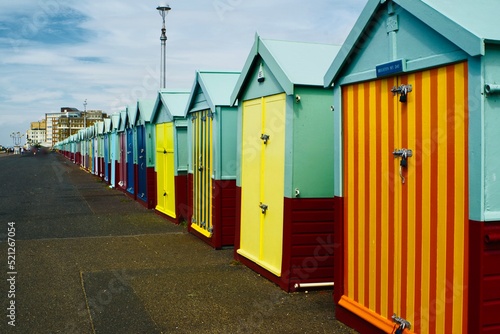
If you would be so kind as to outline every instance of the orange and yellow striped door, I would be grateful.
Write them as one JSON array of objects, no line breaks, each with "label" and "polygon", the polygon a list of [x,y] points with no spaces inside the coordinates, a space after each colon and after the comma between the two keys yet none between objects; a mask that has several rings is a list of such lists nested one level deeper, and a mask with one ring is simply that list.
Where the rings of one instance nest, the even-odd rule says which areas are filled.
[{"label": "orange and yellow striped door", "polygon": [[[394,325],[390,317],[394,314],[411,322],[411,331],[417,333],[460,333],[467,328],[467,295],[465,289],[467,285],[468,219],[468,106],[467,63],[460,63],[394,78],[382,79],[342,87],[344,139],[344,235],[345,251],[344,274],[345,292],[339,304],[390,333]],[[412,85],[412,90],[407,96],[407,102],[400,102],[398,95],[394,96],[390,90],[403,84]],[[392,153],[399,149],[412,149],[412,156],[407,158],[407,167],[400,167],[401,158]]]}]

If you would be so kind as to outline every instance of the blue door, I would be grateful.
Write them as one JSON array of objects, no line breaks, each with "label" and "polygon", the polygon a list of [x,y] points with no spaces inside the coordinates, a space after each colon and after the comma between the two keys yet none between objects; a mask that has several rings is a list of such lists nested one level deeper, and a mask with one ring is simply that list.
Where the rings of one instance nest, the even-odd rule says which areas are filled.
[{"label": "blue door", "polygon": [[128,128],[130,129],[127,129],[127,152],[126,150],[127,158],[127,191],[132,194],[134,194],[134,182],[135,178],[134,165],[134,141],[133,136],[134,132],[132,128]]},{"label": "blue door", "polygon": [[107,133],[104,136],[104,180],[107,182],[109,182],[109,137]]},{"label": "blue door", "polygon": [[138,182],[137,197],[146,202],[147,202],[147,196],[146,181],[147,175],[146,152],[146,148],[145,127],[140,125],[137,129],[137,146],[138,162],[137,160],[138,166]]}]

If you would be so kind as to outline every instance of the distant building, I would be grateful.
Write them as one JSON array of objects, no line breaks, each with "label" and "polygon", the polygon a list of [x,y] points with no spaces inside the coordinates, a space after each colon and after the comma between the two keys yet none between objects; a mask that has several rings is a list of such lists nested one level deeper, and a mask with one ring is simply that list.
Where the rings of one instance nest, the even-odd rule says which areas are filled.
[{"label": "distant building", "polygon": [[107,118],[107,114],[102,112],[102,110],[95,110],[79,111],[78,109],[70,107],[62,107],[60,113],[46,113],[47,132],[46,136],[46,140],[49,146],[54,146],[57,142],[61,141],[78,132],[79,130],[92,125],[97,121],[101,121],[105,118]]},{"label": "distant building", "polygon": [[27,144],[31,146],[38,145],[44,145],[46,141],[46,120],[44,119],[39,121],[33,122],[31,122],[30,127],[30,128],[26,133],[26,138]]},{"label": "distant building", "polygon": [[45,115],[46,127],[46,140],[47,146],[51,147],[58,141],[53,139],[59,138],[58,137],[58,119],[61,115],[61,113],[46,113]]}]

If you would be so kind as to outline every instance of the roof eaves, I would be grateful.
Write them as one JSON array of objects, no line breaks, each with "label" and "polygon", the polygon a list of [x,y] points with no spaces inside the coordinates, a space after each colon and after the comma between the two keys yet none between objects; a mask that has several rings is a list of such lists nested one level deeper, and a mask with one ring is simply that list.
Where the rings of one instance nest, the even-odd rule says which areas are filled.
[{"label": "roof eaves", "polygon": [[257,32],[255,38],[254,44],[253,44],[249,54],[241,72],[241,74],[236,84],[230,99],[232,106],[236,105],[237,101],[240,97],[244,85],[247,79],[247,75],[255,60],[259,53],[259,48],[260,38]]},{"label": "roof eaves", "polygon": [[[455,44],[471,56],[485,55],[485,44],[483,39],[476,35],[427,4],[419,0],[392,0],[397,4],[443,36]],[[329,87],[334,83],[341,70],[355,50],[355,45],[358,43],[369,23],[373,18],[379,7],[386,1],[382,0],[369,0],[359,17],[353,28],[346,39],[338,54],[327,71],[324,77],[324,86]]]},{"label": "roof eaves", "polygon": [[443,36],[458,46],[471,56],[479,56],[485,54],[485,45],[483,39],[465,28],[445,15],[429,5],[421,1],[409,0],[394,0],[396,3]]},{"label": "roof eaves", "polygon": [[277,58],[273,55],[270,49],[266,44],[265,40],[261,40],[262,47],[259,49],[259,53],[264,61],[270,69],[273,74],[282,87],[285,91],[287,95],[293,94],[293,89],[294,85],[291,81],[278,62]]},{"label": "roof eaves", "polygon": [[215,104],[212,100],[212,95],[211,97],[210,91],[205,82],[204,78],[204,74],[210,73],[208,72],[200,72],[198,82],[200,87],[203,92],[205,98],[209,106],[212,111],[215,111]]},{"label": "roof eaves", "polygon": [[375,14],[377,9],[380,5],[380,0],[370,0],[366,5],[348,36],[331,65],[324,76],[324,86],[327,87],[331,86],[335,80],[340,70],[348,60],[350,56],[355,50],[355,46],[363,34],[366,27]]}]

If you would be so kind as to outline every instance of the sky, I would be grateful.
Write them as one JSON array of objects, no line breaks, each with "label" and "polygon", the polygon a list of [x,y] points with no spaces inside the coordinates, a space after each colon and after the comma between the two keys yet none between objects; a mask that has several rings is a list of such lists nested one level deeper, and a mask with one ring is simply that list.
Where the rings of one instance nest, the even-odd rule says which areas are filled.
[{"label": "sky", "polygon": [[242,70],[257,33],[263,38],[342,45],[368,0],[317,0],[313,1],[281,0],[193,0],[189,1],[173,0],[167,2],[144,0],[18,0],[0,2],[0,145],[13,146],[13,139],[9,136],[13,132],[25,133],[31,122],[43,119],[46,113],[60,112],[61,107],[73,107],[83,111],[85,99],[87,110],[102,110],[109,114],[118,112],[139,99],[155,99],[160,85],[161,31],[162,19],[156,8],[159,4],[169,3],[171,10],[166,17],[167,45],[167,90],[191,91],[196,70]]}]

